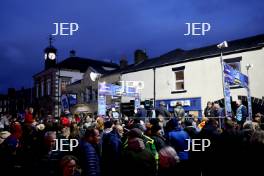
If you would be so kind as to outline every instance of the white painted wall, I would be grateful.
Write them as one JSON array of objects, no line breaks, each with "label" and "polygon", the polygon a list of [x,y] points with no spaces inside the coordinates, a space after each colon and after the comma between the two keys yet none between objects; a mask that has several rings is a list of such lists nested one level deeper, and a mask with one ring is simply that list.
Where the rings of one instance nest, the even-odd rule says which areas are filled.
[{"label": "white painted wall", "polygon": [[[149,99],[153,98],[154,87],[153,70],[151,69],[149,70],[145,70],[137,72],[134,72],[126,74],[121,75],[121,80],[124,81],[143,81],[144,83],[144,89],[142,89],[140,93],[141,95],[141,100],[144,101],[145,99]],[[128,102],[134,98],[130,97],[122,97],[121,101],[124,102]]]},{"label": "white painted wall", "polygon": [[[202,60],[194,61],[178,64],[157,68],[156,69],[156,100],[163,99],[191,98],[196,97],[202,97],[202,108],[205,109],[207,101],[215,101],[223,98],[223,92],[221,70],[220,57],[215,57]],[[250,81],[250,85],[252,97],[260,98],[261,99],[264,95],[264,49],[262,49],[227,55],[222,58],[224,59],[228,59],[242,56],[241,65],[241,73],[247,74],[245,65],[249,63],[255,65],[249,72]],[[141,95],[142,100],[153,98],[153,69],[123,74],[121,78],[124,81],[135,81],[139,80],[144,81],[145,87]],[[175,75],[171,68],[185,66],[185,89],[188,92],[182,93],[172,94],[171,91],[175,90]],[[246,89],[240,88],[242,89],[231,89],[231,96],[236,100],[238,95],[242,95],[246,96],[247,94]],[[128,102],[131,98],[124,97],[126,98],[122,98],[122,102]]]}]

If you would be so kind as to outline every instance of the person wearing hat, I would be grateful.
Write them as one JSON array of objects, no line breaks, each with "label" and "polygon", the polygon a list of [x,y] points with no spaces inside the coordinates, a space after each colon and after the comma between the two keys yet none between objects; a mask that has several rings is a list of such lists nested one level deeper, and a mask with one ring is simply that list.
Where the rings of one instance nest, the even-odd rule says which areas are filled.
[{"label": "person wearing hat", "polygon": [[122,170],[126,171],[128,171],[122,175],[131,176],[136,176],[134,175],[141,176],[152,176],[156,175],[157,169],[157,164],[155,158],[152,154],[146,147],[143,137],[143,133],[140,129],[136,128],[132,128],[128,133],[128,139],[127,146],[124,150],[121,161],[121,165],[123,166],[119,167],[124,169]]},{"label": "person wearing hat", "polygon": [[174,115],[179,121],[184,122],[185,112],[185,111],[182,106],[181,102],[177,102],[176,107],[174,109]]},{"label": "person wearing hat", "polygon": [[154,143],[156,147],[157,152],[159,152],[159,150],[166,146],[165,142],[165,138],[162,135],[161,131],[162,129],[160,125],[158,124],[156,124],[151,127],[151,132],[152,136],[151,137],[154,141]]},{"label": "person wearing hat", "polygon": [[170,117],[171,115],[169,111],[167,110],[166,105],[164,101],[161,101],[160,103],[160,107],[156,108],[155,113],[157,118],[158,117],[160,116],[165,117]]}]

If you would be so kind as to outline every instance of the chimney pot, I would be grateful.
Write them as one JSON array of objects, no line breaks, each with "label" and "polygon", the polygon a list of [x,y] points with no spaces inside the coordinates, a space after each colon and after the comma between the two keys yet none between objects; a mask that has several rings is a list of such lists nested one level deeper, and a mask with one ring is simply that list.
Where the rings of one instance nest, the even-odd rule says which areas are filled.
[{"label": "chimney pot", "polygon": [[70,53],[70,57],[75,57],[76,55],[76,51],[75,50],[71,50]]}]

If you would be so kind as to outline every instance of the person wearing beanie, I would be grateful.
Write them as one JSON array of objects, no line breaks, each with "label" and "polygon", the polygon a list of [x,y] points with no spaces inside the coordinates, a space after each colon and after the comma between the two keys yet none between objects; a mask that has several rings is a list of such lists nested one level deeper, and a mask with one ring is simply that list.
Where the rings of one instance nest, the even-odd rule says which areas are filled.
[{"label": "person wearing beanie", "polygon": [[161,129],[162,129],[159,124],[156,124],[151,127],[151,132],[152,136],[151,136],[154,141],[154,143],[156,147],[157,152],[159,152],[159,150],[166,146],[165,139],[162,135],[161,133]]}]

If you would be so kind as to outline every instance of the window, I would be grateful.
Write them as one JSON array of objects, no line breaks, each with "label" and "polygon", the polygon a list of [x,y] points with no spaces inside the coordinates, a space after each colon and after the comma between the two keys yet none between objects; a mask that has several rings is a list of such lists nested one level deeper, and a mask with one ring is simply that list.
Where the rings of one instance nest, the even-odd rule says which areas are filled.
[{"label": "window", "polygon": [[174,71],[175,78],[174,76],[175,82],[174,89],[175,91],[170,92],[173,93],[181,93],[186,92],[184,82],[184,74],[185,66],[180,66],[182,67],[178,67],[172,68],[173,73]]},{"label": "window", "polygon": [[98,90],[95,90],[95,99],[97,102],[98,98]]},{"label": "window", "polygon": [[[241,63],[240,63],[242,59],[242,57],[235,57],[237,58],[232,58],[226,59],[223,61],[234,69],[240,72],[241,72]],[[230,87],[231,89],[240,88],[240,85],[236,84],[234,84],[230,85]]]},{"label": "window", "polygon": [[41,96],[44,96],[44,81],[42,81],[41,84]]},{"label": "window", "polygon": [[89,87],[89,101],[92,101],[93,99],[93,94],[92,87]]},{"label": "window", "polygon": [[86,87],[86,100],[87,102],[91,102],[93,99],[93,93],[92,88],[90,85],[87,89]]},{"label": "window", "polygon": [[92,90],[92,100],[95,101],[96,101],[96,95],[97,97],[96,93],[96,90]]},{"label": "window", "polygon": [[223,61],[226,63],[234,69],[237,69],[235,70],[241,71],[241,64],[240,63],[242,59],[242,57],[238,57],[234,58],[226,59]]},{"label": "window", "polygon": [[90,89],[86,88],[85,98],[85,102],[86,100],[88,103],[89,97],[89,90]]},{"label": "window", "polygon": [[81,94],[81,100],[83,104],[85,101],[85,95],[82,91]]},{"label": "window", "polygon": [[235,62],[231,63],[226,63],[234,69],[240,71],[241,69],[240,62]]},{"label": "window", "polygon": [[61,81],[61,91],[62,93],[66,91],[66,89],[67,85],[71,84],[71,82],[70,78],[63,78]]},{"label": "window", "polygon": [[184,70],[179,70],[181,71],[175,71],[175,90],[184,90]]},{"label": "window", "polygon": [[39,84],[36,84],[36,98],[40,97],[39,96]]},{"label": "window", "polygon": [[48,79],[47,82],[47,95],[51,95],[51,79]]}]

